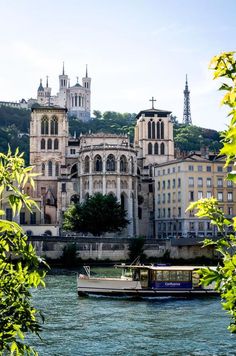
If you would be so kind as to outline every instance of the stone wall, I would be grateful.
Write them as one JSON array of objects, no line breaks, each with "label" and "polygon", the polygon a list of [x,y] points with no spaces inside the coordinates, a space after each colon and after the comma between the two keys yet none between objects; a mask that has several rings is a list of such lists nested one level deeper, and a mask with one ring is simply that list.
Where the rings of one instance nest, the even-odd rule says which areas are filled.
[{"label": "stone wall", "polygon": [[[36,248],[38,254],[46,258],[55,259],[62,257],[64,247],[71,244],[75,244],[78,255],[82,260],[86,260],[90,259],[102,261],[109,260],[114,262],[128,259],[129,247],[130,239],[126,238],[112,238],[70,237],[65,238],[59,237],[34,237],[29,238]],[[147,257],[158,258],[162,257],[166,252],[172,259],[192,259],[198,257],[203,257],[214,258],[214,253],[212,247],[202,248],[200,242],[192,240],[190,244],[188,239],[182,239],[181,242],[177,243],[173,240],[156,240],[152,239],[150,240],[146,240],[144,253],[145,253]]]}]

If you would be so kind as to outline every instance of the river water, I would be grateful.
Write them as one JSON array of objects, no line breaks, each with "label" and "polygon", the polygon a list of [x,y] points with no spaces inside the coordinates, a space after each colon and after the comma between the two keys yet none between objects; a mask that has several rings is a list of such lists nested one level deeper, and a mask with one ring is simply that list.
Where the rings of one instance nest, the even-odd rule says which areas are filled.
[{"label": "river water", "polygon": [[77,355],[146,355],[203,356],[236,355],[236,335],[231,335],[227,330],[229,318],[222,309],[218,298],[186,300],[174,299],[164,299],[156,301],[150,300],[137,301],[125,299],[99,298],[78,298],[76,291],[76,275],[61,272],[46,277],[47,288],[33,291],[34,304],[45,314],[45,321],[41,335],[43,340],[30,336],[29,341],[42,356]]}]

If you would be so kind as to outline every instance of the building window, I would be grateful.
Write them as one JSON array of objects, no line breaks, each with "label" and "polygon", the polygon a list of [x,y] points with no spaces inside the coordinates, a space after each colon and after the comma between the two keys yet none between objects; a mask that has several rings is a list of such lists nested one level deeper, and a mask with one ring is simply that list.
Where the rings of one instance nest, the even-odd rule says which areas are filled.
[{"label": "building window", "polygon": [[206,183],[206,184],[208,188],[212,186],[212,182],[211,178],[207,178]]},{"label": "building window", "polygon": [[178,178],[178,186],[180,189],[181,185],[181,180],[182,179]]},{"label": "building window", "polygon": [[89,173],[89,168],[90,164],[89,160],[89,156],[87,156],[85,157],[84,166],[84,171],[85,173]]},{"label": "building window", "polygon": [[223,172],[223,167],[221,166],[217,166],[217,172]]},{"label": "building window", "polygon": [[11,221],[12,221],[13,217],[12,209],[10,208],[6,208],[6,220]]},{"label": "building window", "polygon": [[160,204],[160,194],[158,194],[157,199],[157,203]]},{"label": "building window", "polygon": [[175,173],[175,167],[172,168],[172,173]]},{"label": "building window", "polygon": [[44,135],[48,135],[49,129],[49,121],[47,117],[45,115],[41,120],[41,134]]},{"label": "building window", "polygon": [[162,184],[162,189],[165,189],[165,181],[163,181]]},{"label": "building window", "polygon": [[55,165],[55,176],[59,176],[59,164],[58,161]]},{"label": "building window", "polygon": [[217,186],[219,187],[223,187],[223,179],[222,178],[218,178],[217,181]]},{"label": "building window", "polygon": [[181,207],[178,207],[178,217],[181,217]]},{"label": "building window", "polygon": [[41,169],[42,173],[42,176],[45,176],[45,163],[42,163]]},{"label": "building window", "polygon": [[190,171],[194,171],[194,166],[193,165],[189,165],[188,170]]},{"label": "building window", "polygon": [[194,231],[194,222],[190,222],[189,225],[189,227],[190,231]]},{"label": "building window", "polygon": [[159,152],[158,147],[158,143],[155,143],[154,146],[154,154],[157,154],[158,156],[158,150]]},{"label": "building window", "polygon": [[165,218],[165,208],[163,208],[163,218]]},{"label": "building window", "polygon": [[171,209],[169,207],[167,213],[169,215],[167,215],[169,219],[171,216]]},{"label": "building window", "polygon": [[59,142],[57,138],[54,140],[54,149],[57,150],[59,149]]},{"label": "building window", "polygon": [[202,172],[203,171],[203,167],[201,166],[202,165],[198,166],[198,172]]},{"label": "building window", "polygon": [[232,167],[230,166],[227,167],[227,171],[229,174],[232,170]]},{"label": "building window", "polygon": [[58,135],[58,121],[57,117],[53,116],[50,123],[50,131],[51,135]]},{"label": "building window", "polygon": [[174,178],[172,182],[172,187],[175,188],[176,184],[176,180]]},{"label": "building window", "polygon": [[163,193],[163,196],[162,203],[165,204],[165,193]]},{"label": "building window", "polygon": [[194,191],[189,191],[189,201],[194,201]]},{"label": "building window", "polygon": [[218,191],[217,196],[218,201],[223,201],[223,192],[219,192]]},{"label": "building window", "polygon": [[148,124],[148,139],[151,139],[151,121],[149,121]]},{"label": "building window", "polygon": [[138,207],[138,217],[140,221],[142,218],[142,208],[140,207]]},{"label": "building window", "polygon": [[100,155],[96,155],[94,161],[94,170],[97,172],[101,172],[102,170],[102,159]]},{"label": "building window", "polygon": [[49,138],[47,142],[47,149],[50,150],[52,149],[52,140]]},{"label": "building window", "polygon": [[233,213],[233,207],[228,207],[228,215],[231,215],[232,217]]},{"label": "building window", "polygon": [[227,187],[233,187],[233,182],[231,180],[227,180]]},{"label": "building window", "polygon": [[207,172],[211,172],[211,166],[207,166],[206,169]]},{"label": "building window", "polygon": [[212,197],[212,195],[211,191],[207,191],[206,195],[206,199],[207,197],[208,199]]},{"label": "building window", "polygon": [[41,142],[41,149],[44,150],[45,150],[45,139],[42,139]]},{"label": "building window", "polygon": [[170,189],[170,180],[168,180],[167,183],[167,189]]},{"label": "building window", "polygon": [[230,202],[234,201],[233,200],[233,192],[228,192],[227,195],[227,200]]},{"label": "building window", "polygon": [[52,161],[49,161],[48,164],[48,176],[52,176]]},{"label": "building window", "polygon": [[157,186],[157,190],[160,190],[160,181],[158,181]]},{"label": "building window", "polygon": [[181,200],[181,192],[179,190],[178,195],[178,202],[182,201]]},{"label": "building window", "polygon": [[203,185],[203,178],[202,177],[198,177],[198,187],[202,187]]},{"label": "building window", "polygon": [[165,154],[165,147],[163,141],[160,146],[160,154],[163,155]]},{"label": "building window", "polygon": [[127,160],[125,156],[123,154],[120,158],[120,172],[127,172]]},{"label": "building window", "polygon": [[149,193],[152,193],[153,191],[153,184],[149,184]]},{"label": "building window", "polygon": [[198,230],[200,231],[204,231],[204,222],[199,222],[198,225]]},{"label": "building window", "polygon": [[152,143],[149,142],[148,145],[148,154],[152,154]]},{"label": "building window", "polygon": [[34,212],[30,214],[30,224],[32,225],[36,224],[36,212]]},{"label": "building window", "polygon": [[115,159],[114,155],[110,154],[111,155],[108,155],[106,163],[106,170],[109,171],[115,171]]},{"label": "building window", "polygon": [[20,212],[20,224],[25,224],[26,223],[25,218],[25,212]]},{"label": "building window", "polygon": [[198,191],[198,200],[203,198],[203,192],[202,191]]},{"label": "building window", "polygon": [[161,216],[161,209],[159,207],[158,212],[158,218],[162,217]]},{"label": "building window", "polygon": [[171,201],[171,195],[172,194],[168,193],[167,203],[170,203]]},{"label": "building window", "polygon": [[66,192],[66,183],[62,183],[61,188],[61,192]]},{"label": "building window", "polygon": [[194,185],[194,177],[189,177],[188,179],[189,185],[189,187],[193,187]]}]

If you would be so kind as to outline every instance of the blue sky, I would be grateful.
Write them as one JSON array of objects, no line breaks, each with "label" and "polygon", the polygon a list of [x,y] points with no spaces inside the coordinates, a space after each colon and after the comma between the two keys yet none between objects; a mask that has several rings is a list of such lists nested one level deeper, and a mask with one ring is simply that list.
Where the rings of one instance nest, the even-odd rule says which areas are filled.
[{"label": "blue sky", "polygon": [[219,106],[220,95],[217,91],[218,84],[212,80],[212,74],[208,69],[208,64],[212,56],[221,52],[235,50],[236,26],[235,18],[236,8],[235,0],[155,0],[92,0],[42,1],[14,0],[10,1],[0,0],[1,17],[0,26],[0,44],[1,48],[0,65],[0,100],[12,100],[17,101],[23,98],[35,97],[40,77],[44,82],[47,74],[54,94],[58,91],[58,75],[62,69],[62,62],[65,61],[65,69],[71,80],[71,84],[75,84],[77,75],[81,79],[85,72],[85,64],[88,64],[89,74],[92,78],[92,110],[97,109],[103,111],[138,112],[151,106],[149,99],[154,95],[157,108],[171,110],[181,123],[183,114],[183,91],[187,72],[191,94],[191,110],[193,123],[199,126],[223,130],[227,124],[226,111]]}]

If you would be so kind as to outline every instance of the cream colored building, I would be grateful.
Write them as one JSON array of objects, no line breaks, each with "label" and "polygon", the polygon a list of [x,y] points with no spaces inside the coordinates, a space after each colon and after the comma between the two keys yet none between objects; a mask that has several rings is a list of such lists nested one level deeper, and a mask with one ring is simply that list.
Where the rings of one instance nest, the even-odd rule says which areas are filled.
[{"label": "cream colored building", "polygon": [[225,161],[214,154],[204,155],[200,154],[192,154],[182,159],[178,159],[158,165],[154,168],[155,184],[155,218],[156,236],[159,238],[216,236],[217,233],[215,227],[206,219],[199,219],[195,216],[193,211],[185,211],[191,202],[204,198],[216,197],[219,202],[219,207],[223,210],[227,217],[231,218],[235,212],[235,201],[236,193],[231,181],[225,179],[227,173],[232,167],[224,168]]}]

